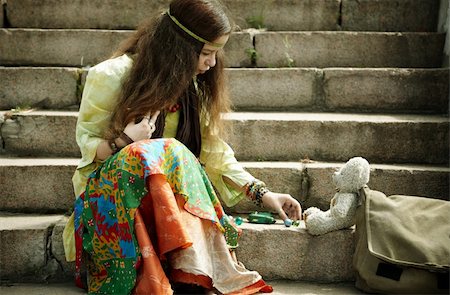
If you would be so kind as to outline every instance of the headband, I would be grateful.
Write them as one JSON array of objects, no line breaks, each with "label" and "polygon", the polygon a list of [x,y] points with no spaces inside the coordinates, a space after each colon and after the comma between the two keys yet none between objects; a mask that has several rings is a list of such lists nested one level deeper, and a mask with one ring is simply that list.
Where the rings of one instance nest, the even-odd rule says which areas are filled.
[{"label": "headband", "polygon": [[189,35],[195,39],[203,43],[210,45],[214,47],[222,47],[224,44],[215,43],[208,41],[205,39],[197,35],[182,24],[173,16],[170,13],[170,11],[167,11],[167,14],[176,25]]}]

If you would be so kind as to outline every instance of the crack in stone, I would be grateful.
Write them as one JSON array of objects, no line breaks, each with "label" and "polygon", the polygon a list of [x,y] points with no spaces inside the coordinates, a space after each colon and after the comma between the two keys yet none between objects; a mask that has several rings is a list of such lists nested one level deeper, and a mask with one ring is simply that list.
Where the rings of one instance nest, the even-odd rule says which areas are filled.
[{"label": "crack in stone", "polygon": [[3,138],[2,129],[5,120],[4,116],[5,117],[3,113],[0,113],[0,152],[2,152],[6,150],[6,144]]},{"label": "crack in stone", "polygon": [[1,0],[0,3],[2,7],[3,19],[3,24],[0,24],[3,28],[10,28],[11,26],[8,18],[7,11],[7,0]]},{"label": "crack in stone", "polygon": [[53,232],[57,224],[53,224],[48,227],[47,231],[46,240],[45,263],[45,265],[43,269],[44,273],[45,279],[49,281],[60,278],[64,272],[64,268],[62,264],[53,253]]},{"label": "crack in stone", "polygon": [[304,203],[308,200],[309,196],[310,183],[310,179],[306,165],[303,163],[301,163],[301,171],[300,180],[301,178],[300,185],[300,195],[302,200],[301,202],[302,208],[304,207],[303,204]]}]

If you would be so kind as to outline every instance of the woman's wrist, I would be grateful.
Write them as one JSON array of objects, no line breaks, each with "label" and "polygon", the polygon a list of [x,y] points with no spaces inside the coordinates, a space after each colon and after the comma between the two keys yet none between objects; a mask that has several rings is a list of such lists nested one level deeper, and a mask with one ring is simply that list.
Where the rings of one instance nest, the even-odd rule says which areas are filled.
[{"label": "woman's wrist", "polygon": [[120,145],[120,143],[117,143],[117,138],[113,139],[108,140],[108,144],[111,150],[113,155],[117,153],[123,146]]},{"label": "woman's wrist", "polygon": [[133,142],[135,141],[124,132],[122,132],[119,137],[118,140],[125,145],[124,146],[134,143]]},{"label": "woman's wrist", "polygon": [[268,188],[267,188],[265,183],[257,179],[255,179],[246,186],[246,194],[257,206],[262,207],[263,207],[263,196],[269,192]]},{"label": "woman's wrist", "polygon": [[134,142],[126,133],[122,132],[120,136],[116,138],[112,139],[108,141],[109,146],[112,151],[112,155],[116,153],[126,146]]},{"label": "woman's wrist", "polygon": [[127,144],[124,140],[119,137],[120,138],[115,138],[114,141],[118,148],[120,149],[124,148]]}]

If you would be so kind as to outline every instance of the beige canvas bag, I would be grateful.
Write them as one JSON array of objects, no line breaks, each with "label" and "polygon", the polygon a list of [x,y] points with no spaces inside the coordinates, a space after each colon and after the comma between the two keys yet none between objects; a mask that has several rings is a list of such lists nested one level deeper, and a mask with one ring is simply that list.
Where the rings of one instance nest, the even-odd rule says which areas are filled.
[{"label": "beige canvas bag", "polygon": [[381,192],[371,190],[366,186],[360,192],[361,201],[356,213],[356,246],[353,261],[353,265],[356,272],[356,287],[366,292],[424,294],[441,293],[448,294],[450,255],[450,201],[411,196],[395,195],[388,197]]}]

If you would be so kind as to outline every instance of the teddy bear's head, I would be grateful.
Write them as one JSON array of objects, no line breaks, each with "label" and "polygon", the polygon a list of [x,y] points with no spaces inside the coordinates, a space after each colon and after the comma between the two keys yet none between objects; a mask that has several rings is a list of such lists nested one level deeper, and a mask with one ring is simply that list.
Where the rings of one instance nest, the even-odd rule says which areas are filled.
[{"label": "teddy bear's head", "polygon": [[369,181],[370,172],[370,168],[369,164],[367,160],[361,157],[352,158],[343,166],[336,172],[332,176],[334,183],[339,192],[348,193],[354,193],[366,185]]}]

